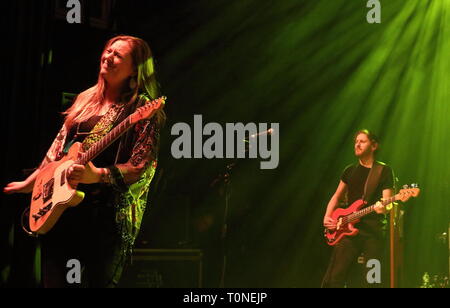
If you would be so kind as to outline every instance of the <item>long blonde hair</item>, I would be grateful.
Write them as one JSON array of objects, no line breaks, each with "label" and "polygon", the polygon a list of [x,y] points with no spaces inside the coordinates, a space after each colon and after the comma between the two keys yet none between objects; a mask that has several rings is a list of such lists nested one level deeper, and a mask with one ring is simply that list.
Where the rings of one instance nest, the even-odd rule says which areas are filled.
[{"label": "long blonde hair", "polygon": [[[129,36],[116,36],[107,42],[102,54],[115,42],[119,40],[129,42],[131,49],[131,56],[133,61],[133,65],[137,73],[136,77],[129,78],[136,78],[136,87],[133,89],[129,87],[129,79],[120,98],[121,103],[130,104],[137,100],[138,95],[143,95],[151,99],[155,99],[160,96],[159,89],[159,85],[156,79],[153,57],[151,50],[146,42],[140,38]],[[99,74],[97,84],[79,94],[72,106],[62,113],[66,116],[65,121],[65,126],[69,128],[76,122],[82,122],[87,120],[100,112],[104,98],[105,90],[105,80],[101,74]],[[163,109],[160,109],[155,116],[159,125],[162,126],[166,119]]]}]

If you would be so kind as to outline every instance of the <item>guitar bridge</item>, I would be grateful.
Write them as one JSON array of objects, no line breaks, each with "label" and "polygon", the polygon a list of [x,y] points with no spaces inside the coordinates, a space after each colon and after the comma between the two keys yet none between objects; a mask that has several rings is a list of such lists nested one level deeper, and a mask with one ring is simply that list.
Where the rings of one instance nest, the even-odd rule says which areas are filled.
[{"label": "guitar bridge", "polygon": [[51,201],[48,205],[40,209],[37,214],[32,215],[32,216],[35,220],[36,221],[41,218],[41,217],[45,215],[51,210],[53,206],[52,202]]}]

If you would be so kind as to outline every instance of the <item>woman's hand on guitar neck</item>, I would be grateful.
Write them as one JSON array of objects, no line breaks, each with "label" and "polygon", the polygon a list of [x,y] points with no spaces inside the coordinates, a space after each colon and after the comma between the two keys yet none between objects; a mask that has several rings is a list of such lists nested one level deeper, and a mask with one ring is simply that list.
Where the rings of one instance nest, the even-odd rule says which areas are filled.
[{"label": "woman's hand on guitar neck", "polygon": [[335,220],[328,216],[325,216],[323,222],[324,227],[328,229],[332,230],[336,229],[336,224],[337,222]]},{"label": "woman's hand on guitar neck", "polygon": [[86,166],[78,164],[74,164],[68,168],[67,178],[70,186],[74,188],[80,183],[87,184],[91,184],[100,182],[101,176],[101,169],[94,166],[92,162],[89,162]]}]

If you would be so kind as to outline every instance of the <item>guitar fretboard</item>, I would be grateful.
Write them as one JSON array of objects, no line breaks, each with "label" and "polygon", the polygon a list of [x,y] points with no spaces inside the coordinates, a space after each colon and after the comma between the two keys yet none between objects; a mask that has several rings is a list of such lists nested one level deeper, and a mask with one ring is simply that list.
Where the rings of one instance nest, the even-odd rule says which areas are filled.
[{"label": "guitar fretboard", "polygon": [[[359,211],[353,213],[343,218],[343,223],[345,224],[350,223],[363,217],[375,211],[375,204],[372,205],[367,207]],[[396,201],[396,195],[392,197],[385,200],[381,201],[382,205],[385,206],[395,201]]]},{"label": "guitar fretboard", "polygon": [[84,165],[86,164],[97,156],[125,132],[131,127],[131,123],[130,116],[129,116],[118,125],[114,128],[106,135],[100,140],[93,145],[84,153],[80,157],[76,163]]}]

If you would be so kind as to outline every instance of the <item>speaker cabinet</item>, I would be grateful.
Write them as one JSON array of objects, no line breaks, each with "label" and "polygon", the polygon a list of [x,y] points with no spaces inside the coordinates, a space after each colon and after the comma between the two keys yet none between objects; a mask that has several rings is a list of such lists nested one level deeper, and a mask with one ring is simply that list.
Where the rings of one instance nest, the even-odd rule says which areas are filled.
[{"label": "speaker cabinet", "polygon": [[126,288],[198,288],[202,287],[203,265],[202,261],[203,257],[202,250],[196,249],[135,249],[133,253],[131,264],[126,267],[120,280],[119,287]]}]

